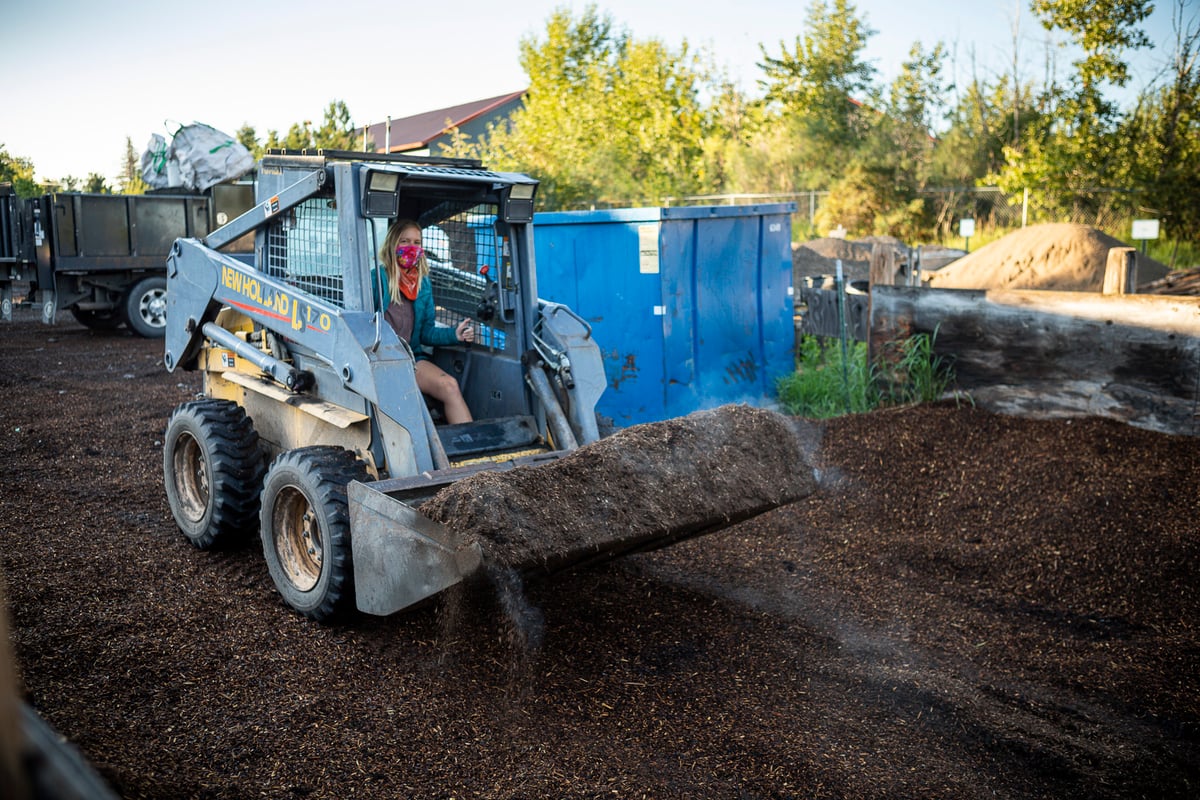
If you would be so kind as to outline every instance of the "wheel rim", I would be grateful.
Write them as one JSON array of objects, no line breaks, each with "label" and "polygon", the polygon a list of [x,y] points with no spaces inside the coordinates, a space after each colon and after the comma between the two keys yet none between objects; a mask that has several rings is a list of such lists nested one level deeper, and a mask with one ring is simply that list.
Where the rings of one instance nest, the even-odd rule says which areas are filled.
[{"label": "wheel rim", "polygon": [[180,510],[189,522],[198,523],[206,514],[210,497],[210,486],[207,462],[202,448],[195,437],[184,432],[178,438],[173,453],[173,474]]},{"label": "wheel rim", "polygon": [[320,527],[316,514],[304,493],[296,486],[288,486],[279,491],[272,516],[272,535],[277,557],[289,581],[298,589],[305,592],[312,590],[320,578],[323,561],[323,545]]},{"label": "wheel rim", "polygon": [[142,295],[139,304],[139,313],[144,322],[151,327],[160,328],[166,327],[166,290],[156,289]]}]

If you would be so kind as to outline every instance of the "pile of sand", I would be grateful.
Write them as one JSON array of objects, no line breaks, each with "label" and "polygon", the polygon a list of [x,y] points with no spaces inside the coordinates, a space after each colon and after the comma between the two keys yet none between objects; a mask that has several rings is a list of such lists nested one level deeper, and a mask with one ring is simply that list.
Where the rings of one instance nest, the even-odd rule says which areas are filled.
[{"label": "pile of sand", "polygon": [[[929,285],[934,288],[979,289],[1026,289],[1095,292],[1102,291],[1108,253],[1111,248],[1129,246],[1091,226],[1063,223],[1052,223],[1026,227],[997,240],[929,275]],[[1137,257],[1137,281],[1139,285],[1163,278],[1169,271],[1168,267],[1139,253]]]}]

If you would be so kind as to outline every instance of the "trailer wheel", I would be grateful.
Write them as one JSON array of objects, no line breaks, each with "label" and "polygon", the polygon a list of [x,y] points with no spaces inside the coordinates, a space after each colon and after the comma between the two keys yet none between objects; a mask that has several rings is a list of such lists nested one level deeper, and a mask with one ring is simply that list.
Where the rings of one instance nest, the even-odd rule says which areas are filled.
[{"label": "trailer wheel", "polygon": [[350,605],[353,597],[353,575],[348,504],[346,488],[350,480],[368,480],[366,467],[352,452],[337,447],[313,446],[284,452],[273,461],[264,480],[260,516],[260,528],[266,564],[277,589],[287,604],[305,616],[318,621],[326,620]]},{"label": "trailer wheel", "polygon": [[119,311],[111,310],[101,311],[72,308],[71,312],[76,321],[88,328],[94,330],[110,331],[118,328],[126,321]]},{"label": "trailer wheel", "polygon": [[185,403],[176,408],[168,422],[164,440],[164,482],[169,506],[179,528],[192,544],[202,550],[233,540],[253,529],[257,513],[264,466],[257,433],[242,407],[229,401],[206,399]]},{"label": "trailer wheel", "polygon": [[127,292],[124,302],[125,321],[132,331],[145,338],[161,338],[165,336],[166,318],[166,295],[167,287],[165,277],[147,277],[138,282]]}]

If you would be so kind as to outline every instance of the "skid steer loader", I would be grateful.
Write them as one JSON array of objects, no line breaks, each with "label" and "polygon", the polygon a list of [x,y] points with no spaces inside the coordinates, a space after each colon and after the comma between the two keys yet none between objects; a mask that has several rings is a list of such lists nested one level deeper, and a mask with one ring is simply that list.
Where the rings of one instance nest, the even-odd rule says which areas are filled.
[{"label": "skid steer loader", "polygon": [[[387,615],[435,595],[480,569],[481,547],[418,512],[416,506],[442,488],[479,472],[538,465],[600,439],[595,406],[606,385],[601,356],[587,323],[565,306],[537,299],[533,258],[532,221],[537,182],[523,175],[488,171],[474,161],[323,151],[313,154],[275,151],[259,164],[255,207],[202,240],[178,239],[167,261],[166,368],[203,371],[203,397],[178,406],[169,419],[164,440],[164,485],[173,516],[184,535],[199,549],[212,547],[258,528],[271,578],[286,604],[319,621],[352,604],[366,614]],[[476,324],[475,344],[435,349],[433,360],[458,380],[476,422],[444,425],[416,387],[413,353],[384,320],[373,272],[386,229],[397,217],[417,220],[424,227],[439,322],[452,326],[466,316]],[[253,266],[220,252],[222,247],[252,232],[255,239]]]}]

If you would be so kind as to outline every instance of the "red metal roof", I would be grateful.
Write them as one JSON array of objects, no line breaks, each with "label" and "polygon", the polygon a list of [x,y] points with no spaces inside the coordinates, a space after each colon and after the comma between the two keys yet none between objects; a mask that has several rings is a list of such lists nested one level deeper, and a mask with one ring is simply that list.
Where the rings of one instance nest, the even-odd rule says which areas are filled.
[{"label": "red metal roof", "polygon": [[[391,152],[402,152],[422,148],[454,127],[458,127],[520,97],[526,92],[523,90],[401,118],[395,118],[390,121],[390,135],[387,129],[388,122],[377,123],[367,126],[367,137],[373,141],[375,152],[383,152],[386,144]],[[361,128],[356,135],[362,137]]]}]

